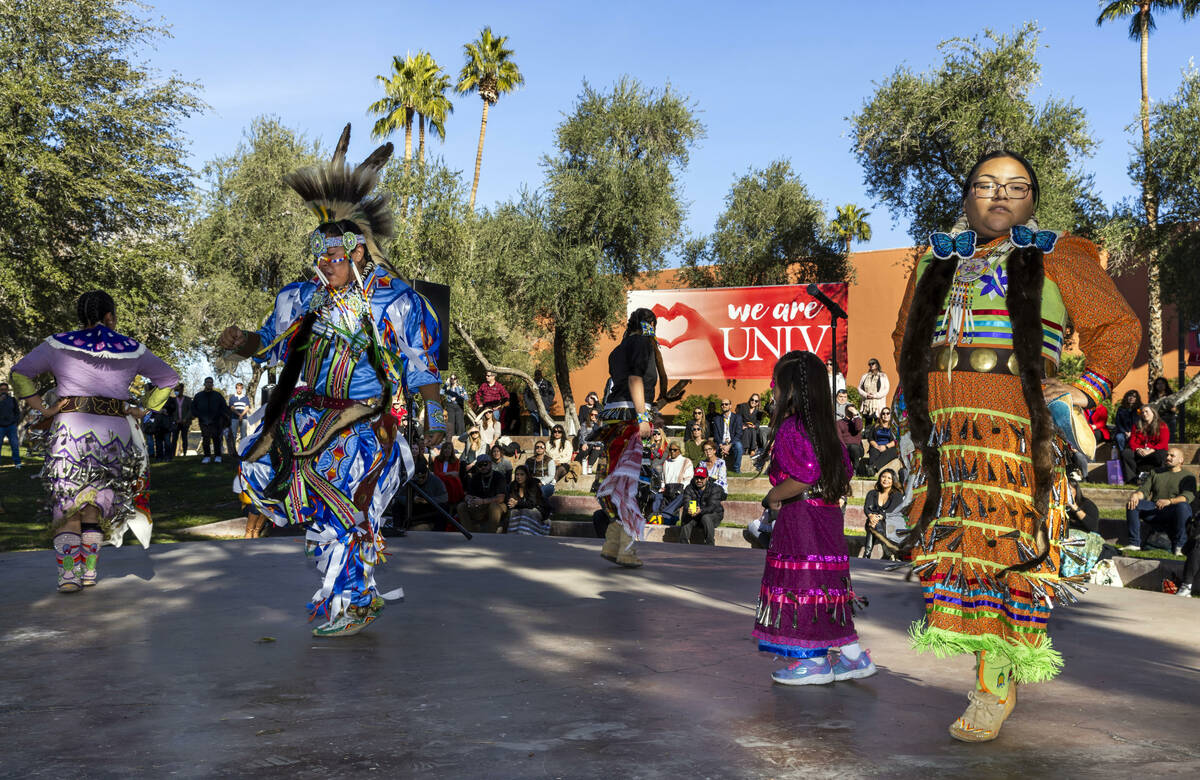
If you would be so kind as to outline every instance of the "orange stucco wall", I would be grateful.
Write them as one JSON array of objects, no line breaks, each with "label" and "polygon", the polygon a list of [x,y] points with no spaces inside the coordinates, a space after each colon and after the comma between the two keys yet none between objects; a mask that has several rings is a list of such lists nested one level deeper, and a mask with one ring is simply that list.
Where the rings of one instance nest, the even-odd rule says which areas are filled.
[{"label": "orange stucco wall", "polygon": [[[877,358],[895,388],[897,375],[891,336],[908,277],[918,255],[911,247],[851,253],[850,260],[855,274],[849,290],[847,351],[848,365],[842,367],[852,387],[866,370],[868,358]],[[616,344],[615,340],[602,336],[594,359],[572,373],[572,388],[578,403],[591,391],[601,392],[607,379],[607,356]],[[744,380],[734,383],[721,380],[699,380],[691,383],[686,390],[690,394],[716,394],[730,397],[735,404],[745,401],[751,393],[767,389],[769,382]],[[1145,274],[1139,273],[1117,279],[1117,285],[1144,324],[1147,320]],[[1167,376],[1173,380],[1177,377],[1178,345],[1177,321],[1171,308],[1164,313],[1164,365]],[[1144,334],[1133,370],[1117,388],[1116,395],[1135,388],[1146,394],[1148,337]],[[635,285],[635,289],[671,289],[683,287],[675,270],[642,277]],[[1188,375],[1194,375],[1197,369],[1191,368]],[[685,377],[671,377],[672,382]]]}]

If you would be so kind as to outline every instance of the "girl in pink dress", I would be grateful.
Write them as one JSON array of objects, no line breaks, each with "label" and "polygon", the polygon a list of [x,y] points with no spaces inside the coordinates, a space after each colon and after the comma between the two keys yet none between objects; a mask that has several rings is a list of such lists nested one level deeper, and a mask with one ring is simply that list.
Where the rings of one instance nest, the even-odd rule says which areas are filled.
[{"label": "girl in pink dress", "polygon": [[[759,649],[792,660],[791,664],[771,675],[776,682],[788,685],[818,684],[870,676],[877,671],[867,651],[860,649],[852,618],[855,607],[863,605],[854,592],[850,581],[849,560],[839,500],[849,492],[851,464],[837,434],[829,383],[823,362],[812,352],[794,351],[781,357],[774,370],[774,406],[765,454],[769,459],[768,475],[772,486],[763,503],[777,514],[766,559],[753,635],[759,642]],[[831,663],[830,650],[836,651],[836,660]]]}]

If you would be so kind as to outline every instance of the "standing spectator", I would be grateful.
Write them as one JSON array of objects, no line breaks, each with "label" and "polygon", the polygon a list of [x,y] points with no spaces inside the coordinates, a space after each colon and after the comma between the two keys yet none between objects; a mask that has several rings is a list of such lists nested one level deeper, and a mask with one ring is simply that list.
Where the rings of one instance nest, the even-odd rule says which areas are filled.
[{"label": "standing spectator", "polygon": [[752,457],[756,456],[765,441],[765,430],[762,426],[762,421],[765,417],[765,413],[761,408],[760,398],[759,394],[755,393],[745,402],[738,405],[736,411],[743,421],[742,441],[744,453]]},{"label": "standing spectator", "polygon": [[451,374],[443,387],[443,395],[447,420],[448,436],[460,436],[465,430],[465,417],[464,412],[466,401],[466,391],[455,374]]},{"label": "standing spectator", "polygon": [[503,435],[521,435],[521,428],[522,406],[520,398],[516,392],[510,392],[507,404],[502,408],[501,417],[501,428]]},{"label": "standing spectator", "polygon": [[1121,403],[1116,409],[1114,425],[1114,434],[1117,450],[1117,458],[1129,446],[1128,441],[1134,427],[1138,420],[1142,404],[1140,393],[1136,390],[1129,390],[1123,397]]},{"label": "standing spectator", "polygon": [[827,376],[835,395],[837,390],[847,390],[845,378],[837,369],[833,357],[825,360]]},{"label": "standing spectator", "polygon": [[155,450],[159,459],[168,461],[172,459],[174,450],[174,440],[173,436],[177,417],[178,399],[173,395],[168,397],[161,410],[155,413]]},{"label": "standing spectator", "polygon": [[696,467],[697,471],[703,465],[710,480],[719,486],[728,493],[728,478],[726,462],[718,457],[718,451],[716,443],[710,439],[703,442],[704,459]]},{"label": "standing spectator", "polygon": [[1196,478],[1191,474],[1182,470],[1183,455],[1179,448],[1170,448],[1165,458],[1166,466],[1165,470],[1149,473],[1128,500],[1126,515],[1131,549],[1142,550],[1143,542],[1142,524],[1164,524],[1168,527],[1174,555],[1180,555],[1187,538],[1187,521],[1192,515],[1190,505],[1196,496]]},{"label": "standing spectator", "polygon": [[692,461],[682,455],[681,445],[671,442],[668,447],[668,456],[663,464],[663,484],[661,492],[661,501],[657,510],[658,514],[678,515],[682,492],[685,486],[691,483],[694,473],[694,467]]},{"label": "standing spectator", "polygon": [[593,410],[599,412],[601,407],[597,393],[590,391],[585,398],[585,403],[579,407],[578,417],[581,427],[589,419],[590,415]]},{"label": "standing spectator", "polygon": [[1164,402],[1163,399],[1169,397],[1173,392],[1168,381],[1165,377],[1161,376],[1155,379],[1151,388],[1147,403],[1157,404],[1156,409],[1162,423],[1168,427],[1170,441],[1182,441],[1181,432],[1178,428],[1176,407],[1172,404]]},{"label": "standing spectator", "polygon": [[898,467],[900,456],[898,431],[892,420],[892,411],[887,406],[879,411],[877,421],[870,426],[865,438],[868,448],[868,468],[870,476],[875,476],[885,467]]},{"label": "standing spectator", "polygon": [[507,533],[530,535],[548,535],[551,529],[550,520],[551,509],[543,490],[538,489],[537,480],[529,472],[525,466],[515,466],[513,474],[513,481],[508,490],[506,504],[508,510]]},{"label": "standing spectator", "polygon": [[839,439],[846,448],[856,473],[864,456],[864,452],[862,440],[862,434],[865,424],[864,419],[858,415],[857,409],[851,404],[846,404],[843,416],[837,422],[837,428]]},{"label": "standing spectator", "polygon": [[697,427],[700,431],[700,436],[701,440],[711,438],[711,429],[708,417],[705,412],[701,407],[697,406],[692,411],[692,416],[688,423],[689,429]]},{"label": "standing spectator", "polygon": [[848,391],[844,390],[840,390],[836,393],[835,400],[835,419],[839,419],[844,416],[845,408],[849,402]]},{"label": "standing spectator", "polygon": [[744,423],[740,415],[732,411],[732,405],[730,399],[722,399],[720,403],[721,412],[711,420],[713,439],[719,446],[722,457],[725,459],[728,473],[736,473],[741,471],[741,462],[743,452],[741,434],[744,428]]},{"label": "standing spectator", "polygon": [[868,361],[868,370],[862,377],[858,385],[858,389],[862,399],[861,404],[861,411],[864,418],[868,423],[873,423],[879,414],[886,405],[886,401],[890,388],[888,377],[881,369],[879,361],[873,358]]},{"label": "standing spectator", "polygon": [[204,389],[192,398],[192,413],[199,423],[202,437],[203,456],[202,463],[207,464],[213,460],[213,454],[217,463],[221,463],[222,428],[228,416],[228,407],[224,398],[219,391],[213,389],[213,378],[209,377],[204,380]]},{"label": "standing spectator", "polygon": [[506,387],[497,381],[496,373],[488,370],[485,374],[485,381],[480,386],[472,398],[474,409],[481,414],[486,410],[493,416],[496,423],[500,423],[502,409],[508,403],[509,393]]},{"label": "standing spectator", "polygon": [[192,419],[193,419],[191,409],[192,398],[184,393],[184,387],[181,383],[176,386],[173,396],[176,401],[176,408],[174,416],[175,423],[172,436],[172,451],[182,456],[187,456],[188,441]]},{"label": "standing spectator", "polygon": [[21,468],[20,449],[18,426],[22,416],[20,408],[20,404],[14,396],[10,394],[9,383],[0,381],[0,450],[5,440],[9,442],[14,468]]},{"label": "standing spectator", "polygon": [[680,543],[691,543],[693,533],[699,525],[703,533],[702,544],[715,545],[715,529],[723,519],[723,502],[726,495],[725,490],[714,481],[709,479],[708,470],[702,465],[694,470],[693,479],[682,492],[682,501],[680,507]]},{"label": "standing spectator", "polygon": [[603,450],[604,446],[602,442],[594,440],[596,431],[600,429],[599,408],[593,408],[586,419],[581,419],[581,429],[578,437],[579,457],[583,474],[590,474],[594,473],[597,462]]},{"label": "standing spectator", "polygon": [[[534,436],[548,436],[550,427],[541,417],[538,411],[537,404],[531,388],[527,387],[524,393],[525,406],[533,422],[532,430]],[[535,370],[533,380],[548,415],[553,404],[555,393],[552,385],[544,377],[541,368]]]},{"label": "standing spectator", "polygon": [[227,449],[230,454],[235,456],[238,452],[237,444],[248,435],[248,419],[251,409],[251,399],[246,395],[243,383],[239,382],[235,386],[235,392],[228,400],[228,404],[230,416],[230,423],[228,428]]},{"label": "standing spectator", "polygon": [[1165,465],[1169,438],[1168,427],[1162,423],[1153,407],[1148,404],[1141,407],[1138,421],[1135,425],[1129,440],[1129,447],[1122,451],[1121,458],[1124,478],[1127,484],[1143,481],[1142,472],[1150,472]]},{"label": "standing spectator", "polygon": [[547,499],[554,493],[557,473],[557,463],[547,454],[547,444],[539,439],[534,445],[534,454],[526,461],[525,466],[527,477],[540,487],[541,491]]},{"label": "standing spectator", "polygon": [[478,524],[482,522],[484,532],[496,533],[506,513],[507,489],[507,482],[503,475],[495,473],[491,458],[486,454],[481,454],[477,459],[476,465],[469,473],[465,486],[465,496],[456,509],[460,523],[469,530],[478,530]]},{"label": "standing spectator", "polygon": [[688,438],[685,440],[683,450],[686,457],[696,466],[700,464],[705,458],[704,444],[706,440],[703,436],[703,430],[701,426],[697,425],[689,425],[688,430]]}]

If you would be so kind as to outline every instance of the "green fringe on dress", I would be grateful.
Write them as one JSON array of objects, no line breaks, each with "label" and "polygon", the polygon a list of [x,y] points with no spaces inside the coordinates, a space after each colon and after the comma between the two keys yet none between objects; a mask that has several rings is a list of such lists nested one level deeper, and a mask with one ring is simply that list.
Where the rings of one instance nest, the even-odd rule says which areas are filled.
[{"label": "green fringe on dress", "polygon": [[1039,646],[1012,643],[994,635],[969,635],[926,626],[924,619],[913,623],[909,630],[911,645],[916,652],[930,652],[939,658],[981,651],[987,651],[1006,656],[1013,662],[1012,678],[1019,683],[1047,682],[1057,676],[1064,666],[1062,655],[1053,648],[1050,638],[1046,635]]}]

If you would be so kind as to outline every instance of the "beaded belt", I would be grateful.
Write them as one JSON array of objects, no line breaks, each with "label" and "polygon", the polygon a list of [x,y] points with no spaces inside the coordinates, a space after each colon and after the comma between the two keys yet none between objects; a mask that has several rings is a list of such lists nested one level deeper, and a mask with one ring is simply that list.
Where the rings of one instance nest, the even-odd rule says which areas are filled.
[{"label": "beaded belt", "polygon": [[66,413],[73,412],[105,416],[124,417],[125,413],[126,400],[107,397],[79,396],[68,396],[62,399],[62,406],[58,408],[58,413]]},{"label": "beaded belt", "polygon": [[317,394],[306,388],[298,388],[292,391],[291,398],[293,403],[297,403],[317,409],[344,410],[357,405],[376,406],[379,402],[379,398],[359,399],[336,398]]},{"label": "beaded belt", "polygon": [[[939,371],[949,370],[982,373],[1000,373],[1005,372],[1015,375],[1019,373],[1015,352],[1011,349],[984,347],[960,347],[941,346],[934,349],[934,367]],[[1047,358],[1043,358],[1043,376],[1053,377],[1057,375],[1057,365]]]}]

